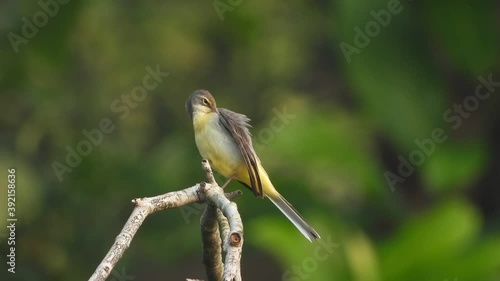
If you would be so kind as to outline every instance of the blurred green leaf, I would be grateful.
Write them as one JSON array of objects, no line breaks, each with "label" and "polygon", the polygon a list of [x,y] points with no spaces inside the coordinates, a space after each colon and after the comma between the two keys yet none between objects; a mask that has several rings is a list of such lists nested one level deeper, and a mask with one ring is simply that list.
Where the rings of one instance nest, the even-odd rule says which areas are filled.
[{"label": "blurred green leaf", "polygon": [[353,231],[350,235],[345,237],[344,243],[349,264],[353,276],[353,280],[364,281],[373,281],[380,280],[380,274],[378,264],[378,258],[376,255],[373,243],[368,237],[359,231]]},{"label": "blurred green leaf", "polygon": [[409,280],[418,280],[418,275],[431,272],[439,265],[463,253],[472,245],[481,225],[481,221],[477,212],[469,203],[461,200],[452,200],[439,205],[422,215],[404,223],[391,240],[386,242],[380,249],[382,280],[399,280],[403,278]]},{"label": "blurred green leaf", "polygon": [[324,280],[325,276],[338,280],[346,277],[346,273],[343,268],[344,262],[341,255],[343,246],[338,237],[325,229],[318,229],[318,232],[323,233],[322,239],[311,243],[304,238],[285,217],[279,216],[257,219],[246,225],[246,237],[253,237],[245,242],[272,255],[282,264],[282,277],[286,280],[296,280],[292,278],[312,280]]},{"label": "blurred green leaf", "polygon": [[429,190],[433,192],[441,192],[451,190],[458,188],[464,188],[469,187],[473,182],[477,180],[486,167],[488,157],[488,153],[486,144],[478,140],[455,142],[449,140],[442,144],[437,144],[436,150],[431,156],[427,158],[426,163],[422,167],[423,176]]}]

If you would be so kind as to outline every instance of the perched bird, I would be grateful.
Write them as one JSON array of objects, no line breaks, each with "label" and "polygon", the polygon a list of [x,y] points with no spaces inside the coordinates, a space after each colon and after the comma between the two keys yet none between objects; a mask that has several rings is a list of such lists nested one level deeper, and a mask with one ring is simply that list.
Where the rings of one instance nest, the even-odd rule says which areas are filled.
[{"label": "perched bird", "polygon": [[297,228],[310,242],[321,237],[295,209],[274,187],[253,148],[249,126],[250,119],[244,115],[222,108],[217,108],[215,100],[207,90],[197,90],[191,94],[186,103],[186,109],[193,122],[196,144],[202,157],[208,160],[214,169],[228,179],[223,188],[234,178],[247,187],[258,197],[267,197]]}]

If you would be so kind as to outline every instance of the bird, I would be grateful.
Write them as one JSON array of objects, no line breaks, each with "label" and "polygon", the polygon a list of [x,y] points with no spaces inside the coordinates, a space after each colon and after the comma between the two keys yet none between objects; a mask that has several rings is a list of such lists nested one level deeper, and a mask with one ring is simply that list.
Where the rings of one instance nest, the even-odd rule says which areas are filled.
[{"label": "bird", "polygon": [[223,108],[218,108],[215,99],[208,90],[196,90],[189,97],[185,105],[187,111],[193,123],[196,144],[202,158],[208,160],[213,169],[228,179],[221,188],[226,187],[234,178],[252,191],[256,197],[264,197],[269,199],[295,226],[310,242],[320,238],[318,232],[312,228],[291,204],[276,190],[256,153],[253,148],[250,130],[250,119],[245,115]]}]

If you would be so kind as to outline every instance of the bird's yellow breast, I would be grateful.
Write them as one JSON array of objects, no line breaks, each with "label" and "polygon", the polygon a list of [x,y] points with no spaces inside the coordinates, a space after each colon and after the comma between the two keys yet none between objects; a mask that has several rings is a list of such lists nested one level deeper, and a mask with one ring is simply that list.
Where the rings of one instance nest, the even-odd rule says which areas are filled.
[{"label": "bird's yellow breast", "polygon": [[241,170],[241,168],[245,166],[241,153],[233,138],[225,128],[223,128],[219,122],[219,118],[218,113],[212,112],[211,113],[195,115],[193,118],[193,122],[196,144],[201,155],[204,159],[208,159],[215,170],[226,177],[230,177]]}]

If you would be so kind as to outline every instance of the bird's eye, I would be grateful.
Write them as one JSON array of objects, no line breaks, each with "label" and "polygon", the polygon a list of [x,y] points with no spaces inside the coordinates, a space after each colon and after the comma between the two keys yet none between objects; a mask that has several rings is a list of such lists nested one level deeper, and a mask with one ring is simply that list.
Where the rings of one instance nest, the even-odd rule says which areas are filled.
[{"label": "bird's eye", "polygon": [[209,106],[210,104],[207,98],[203,98],[202,101],[205,106]]}]

